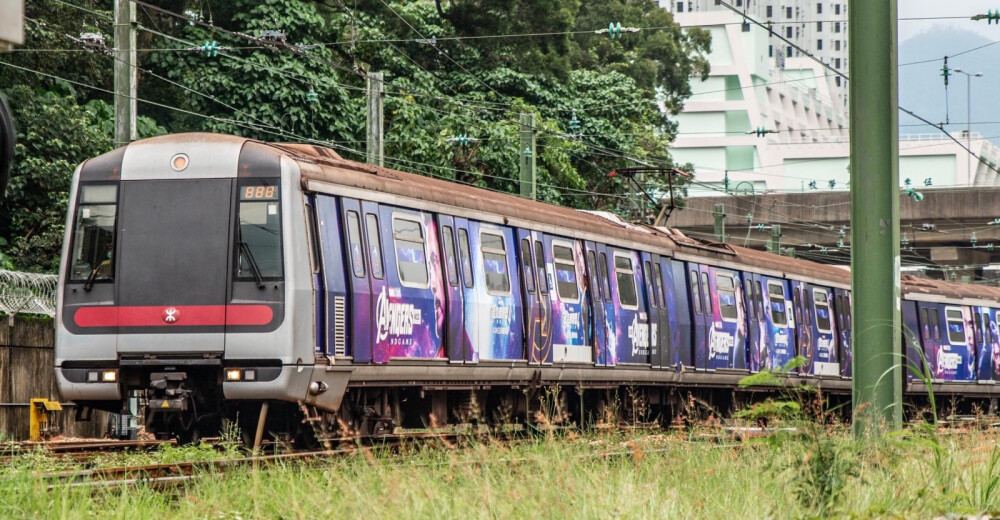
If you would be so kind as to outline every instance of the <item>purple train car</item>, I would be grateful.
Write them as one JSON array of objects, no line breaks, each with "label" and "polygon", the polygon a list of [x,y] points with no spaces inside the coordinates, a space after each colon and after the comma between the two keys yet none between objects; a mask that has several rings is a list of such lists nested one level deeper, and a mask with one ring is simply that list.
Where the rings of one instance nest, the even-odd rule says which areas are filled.
[{"label": "purple train car", "polygon": [[[55,368],[61,395],[84,406],[119,412],[128,397],[141,396],[149,431],[185,439],[218,432],[227,421],[238,421],[244,431],[270,432],[306,443],[347,430],[366,435],[468,422],[533,422],[541,412],[576,424],[624,413],[637,420],[669,420],[694,392],[709,401],[731,399],[741,377],[762,370],[786,371],[797,356],[805,361],[787,376],[792,385],[805,381],[849,399],[852,368],[852,317],[849,273],[837,268],[688,237],[674,230],[627,223],[613,215],[573,210],[342,159],[332,150],[310,145],[270,144],[227,135],[179,134],[139,141],[81,164],[74,174],[59,283]],[[999,290],[909,279],[904,282],[905,361],[960,395],[992,395],[988,383],[1000,378]],[[906,391],[920,392],[919,382],[910,379]]]}]

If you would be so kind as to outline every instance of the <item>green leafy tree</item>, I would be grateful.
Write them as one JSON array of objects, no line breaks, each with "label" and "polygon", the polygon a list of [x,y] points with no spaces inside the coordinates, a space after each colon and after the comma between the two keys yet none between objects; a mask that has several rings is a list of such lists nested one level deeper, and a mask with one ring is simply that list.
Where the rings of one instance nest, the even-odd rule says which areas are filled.
[{"label": "green leafy tree", "polygon": [[[36,90],[22,85],[7,91],[18,130],[18,139],[11,179],[0,208],[0,244],[8,268],[41,272],[57,271],[62,244],[70,184],[76,166],[87,159],[109,151],[112,145],[113,111],[105,101],[92,100],[82,106],[77,103],[75,90],[65,83],[58,83],[46,90]],[[160,134],[166,131],[147,118],[139,118],[139,128],[143,137]]]}]

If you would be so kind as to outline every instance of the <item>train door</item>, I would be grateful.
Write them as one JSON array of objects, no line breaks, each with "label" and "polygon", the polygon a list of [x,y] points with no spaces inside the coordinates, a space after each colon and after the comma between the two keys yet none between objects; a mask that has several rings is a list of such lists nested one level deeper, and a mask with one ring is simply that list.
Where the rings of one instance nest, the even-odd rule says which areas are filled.
[{"label": "train door", "polygon": [[[671,319],[672,307],[676,306],[667,303],[665,287],[668,280],[672,286],[672,274],[668,269],[664,271],[663,267],[665,260],[656,254],[651,255],[653,286],[656,303],[659,309],[659,318],[657,322],[655,342],[657,349],[657,354],[653,362],[655,367],[660,368],[674,366],[671,362],[671,332],[676,325],[676,317]],[[667,278],[663,277],[666,271]]]},{"label": "train door", "polygon": [[526,314],[525,328],[526,332],[525,338],[528,362],[532,364],[551,364],[553,357],[553,339],[552,294],[555,289],[551,276],[548,272],[545,257],[545,250],[543,242],[545,237],[543,233],[532,231],[522,231],[520,236],[522,240],[521,244],[529,247],[528,263],[521,268],[533,270],[536,293],[532,301],[530,313]]},{"label": "train door", "polygon": [[348,336],[350,325],[348,321],[349,312],[348,299],[351,268],[345,268],[345,245],[347,241],[342,238],[343,221],[337,206],[337,201],[333,196],[317,195],[315,199],[315,207],[317,223],[317,237],[321,253],[322,270],[325,290],[323,296],[326,314],[325,325],[326,344],[328,348],[327,354],[337,356],[346,356],[354,353],[348,351]]},{"label": "train door", "polygon": [[543,242],[545,246],[545,259],[548,270],[554,282],[554,290],[550,291],[552,327],[553,362],[592,362],[592,348],[584,343],[583,310],[585,306],[583,287],[583,257],[582,246],[578,241],[545,235]]},{"label": "train door", "polygon": [[789,300],[789,286],[787,281],[781,279],[761,276],[760,280],[764,289],[765,314],[767,319],[767,324],[765,336],[766,354],[762,360],[762,370],[782,370],[796,355],[795,349],[794,318],[790,308],[792,304]]},{"label": "train door", "polygon": [[464,325],[464,304],[454,220],[451,216],[438,215],[438,226],[441,244],[445,302],[444,317],[444,341],[449,360],[453,363],[462,363],[466,358],[466,345]]},{"label": "train door", "polygon": [[807,300],[813,325],[812,331],[814,340],[813,373],[818,375],[835,376],[840,376],[840,369],[836,339],[837,327],[832,309],[833,302],[832,289],[807,285]]},{"label": "train door", "polygon": [[643,284],[640,260],[640,256],[635,252],[627,250],[610,248],[614,269],[613,287],[617,305],[616,312],[616,327],[617,363],[649,364],[649,325],[641,288]]},{"label": "train door", "polygon": [[693,328],[694,365],[696,369],[707,369],[709,362],[709,329],[711,322],[711,303],[702,287],[700,265],[693,263],[688,263],[687,275],[689,296],[691,301]]},{"label": "train door", "polygon": [[988,327],[989,313],[989,309],[981,306],[972,306],[968,308],[971,314],[972,323],[974,332],[976,367],[976,374],[975,378],[980,381],[989,381],[993,379],[991,357],[990,352],[992,345],[990,334]]},{"label": "train door", "polygon": [[834,311],[836,316],[837,332],[837,345],[840,363],[840,375],[843,377],[851,377],[852,373],[852,361],[853,357],[852,342],[852,324],[850,292],[843,289],[834,289]]},{"label": "train door", "polygon": [[594,242],[586,241],[584,245],[586,258],[587,284],[590,307],[590,340],[588,344],[593,345],[593,355],[597,364],[603,364],[603,360],[606,355],[607,345],[606,310],[604,306],[608,295],[603,293],[603,283],[598,266],[598,258],[597,249]]},{"label": "train door", "polygon": [[757,324],[761,322],[760,308],[754,289],[753,273],[745,272],[740,274],[743,289],[742,294],[744,302],[745,316],[744,322],[747,333],[747,368],[754,373],[760,370],[760,354],[761,332]]},{"label": "train door", "polygon": [[794,356],[798,356],[803,358],[805,362],[796,370],[800,373],[809,373],[811,354],[809,350],[809,339],[808,334],[805,329],[805,321],[803,315],[803,311],[802,282],[790,281],[791,297],[791,314],[794,320],[793,332],[794,336]]},{"label": "train door", "polygon": [[[906,355],[904,370],[907,380],[915,380],[924,377],[926,367],[921,350],[921,325],[918,317],[917,302],[909,300],[901,300],[901,310],[903,351]],[[848,371],[847,376],[852,375]],[[846,293],[848,298],[850,293]]]},{"label": "train door", "polygon": [[458,255],[459,276],[463,307],[462,362],[471,363],[478,362],[478,346],[474,341],[480,323],[477,311],[479,298],[476,289],[475,272],[473,266],[470,227],[468,219],[454,218]]},{"label": "train door", "polygon": [[968,328],[962,307],[949,305],[918,302],[919,318],[921,325],[925,356],[933,379],[949,381],[958,380],[973,380],[975,371],[974,356],[969,345],[972,331],[966,334]]},{"label": "train door", "polygon": [[342,216],[344,243],[346,247],[346,259],[349,266],[350,310],[349,326],[350,350],[354,362],[371,362],[373,358],[372,324],[374,316],[374,300],[369,277],[369,269],[366,259],[364,237],[362,230],[362,214],[360,201],[344,198],[342,202]]},{"label": "train door", "polygon": [[670,311],[671,326],[670,331],[670,347],[672,351],[669,364],[679,371],[685,366],[694,366],[694,361],[692,345],[692,317],[686,278],[686,265],[683,261],[662,259],[664,277],[669,273],[669,277],[665,279],[665,300]]},{"label": "train door", "polygon": [[479,301],[479,327],[475,341],[480,360],[523,360],[523,334],[521,314],[522,303],[519,272],[517,268],[515,235],[512,228],[485,223],[470,222],[469,229],[472,236],[472,255]]},{"label": "train door", "polygon": [[597,359],[598,364],[606,366],[615,366],[618,362],[618,340],[619,318],[620,312],[617,306],[617,295],[612,289],[612,279],[615,273],[612,254],[614,250],[603,244],[596,244],[597,262],[597,272],[601,287],[604,312],[604,322],[603,327],[606,347],[603,351],[603,356]]},{"label": "train door", "polygon": [[[538,285],[537,273],[534,268],[534,262],[531,231],[523,229],[517,229],[515,233],[517,238],[518,266],[520,273],[522,297],[522,322],[524,345],[529,353],[534,343],[535,324],[538,317],[540,307],[539,302],[540,289]],[[530,359],[530,355],[522,353],[523,359]]]},{"label": "train door", "polygon": [[382,237],[387,236],[387,232],[381,226],[378,204],[366,201],[361,201],[362,218],[361,223],[361,231],[363,236],[364,256],[368,267],[367,274],[371,297],[371,309],[369,314],[372,318],[368,322],[371,329],[372,347],[372,361],[379,363],[385,363],[389,361],[389,357],[384,350],[379,349],[383,331],[378,330],[386,325],[381,321],[383,306],[392,298],[387,283],[384,256],[384,245]]},{"label": "train door", "polygon": [[642,273],[644,298],[646,302],[648,330],[648,336],[645,340],[649,347],[649,361],[652,367],[660,367],[659,352],[659,331],[661,311],[656,296],[656,282],[652,267],[652,258],[650,254],[645,252],[641,252],[640,257],[642,268]]},{"label": "train door", "polygon": [[746,346],[744,324],[739,293],[743,292],[733,272],[706,266],[700,266],[701,284],[706,295],[705,306],[709,329],[707,369],[746,369]]}]

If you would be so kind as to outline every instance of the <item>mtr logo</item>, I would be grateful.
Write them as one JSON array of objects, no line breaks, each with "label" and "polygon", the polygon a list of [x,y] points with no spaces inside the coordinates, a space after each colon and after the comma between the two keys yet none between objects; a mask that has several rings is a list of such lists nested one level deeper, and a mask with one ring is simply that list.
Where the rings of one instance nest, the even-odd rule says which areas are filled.
[{"label": "mtr logo", "polygon": [[173,324],[177,322],[180,316],[180,313],[178,309],[174,307],[168,307],[163,310],[161,315],[164,322],[169,324]]}]

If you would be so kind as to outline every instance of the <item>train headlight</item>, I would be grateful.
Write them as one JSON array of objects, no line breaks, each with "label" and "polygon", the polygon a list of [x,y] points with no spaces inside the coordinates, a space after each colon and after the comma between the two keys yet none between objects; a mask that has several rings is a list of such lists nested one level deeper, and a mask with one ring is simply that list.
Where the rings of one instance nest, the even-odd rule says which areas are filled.
[{"label": "train headlight", "polygon": [[242,369],[226,369],[226,381],[240,381],[242,378]]},{"label": "train headlight", "polygon": [[103,382],[108,383],[116,382],[118,378],[117,370],[103,370],[101,378]]},{"label": "train headlight", "polygon": [[179,172],[184,170],[188,165],[189,160],[187,155],[180,153],[173,156],[170,162],[171,168],[175,171]]}]

